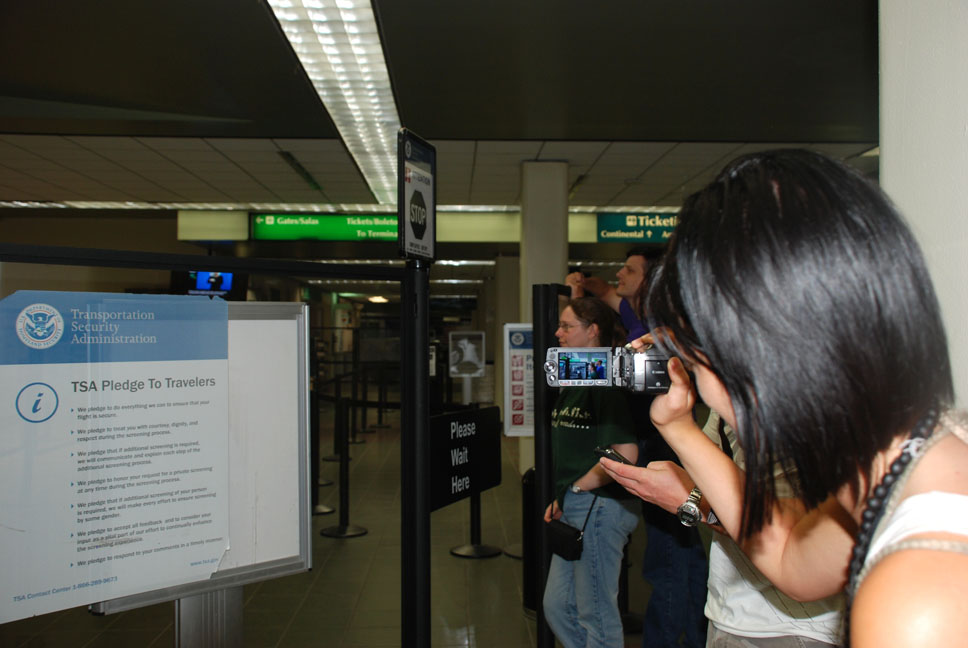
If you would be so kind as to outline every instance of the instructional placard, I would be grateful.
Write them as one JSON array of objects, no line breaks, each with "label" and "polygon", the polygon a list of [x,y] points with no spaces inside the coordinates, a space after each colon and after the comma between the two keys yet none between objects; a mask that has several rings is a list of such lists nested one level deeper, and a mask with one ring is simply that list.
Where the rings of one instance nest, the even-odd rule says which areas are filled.
[{"label": "instructional placard", "polygon": [[450,504],[480,493],[501,483],[500,428],[500,410],[496,407],[465,410],[431,417],[430,474],[430,510],[436,510]]},{"label": "instructional placard", "polygon": [[449,376],[454,377],[482,377],[485,373],[485,336],[483,331],[458,331],[449,333]]},{"label": "instructional placard", "polygon": [[398,245],[401,255],[408,258],[435,259],[436,229],[436,149],[414,133],[404,128],[398,132]]},{"label": "instructional placard", "polygon": [[193,296],[152,296],[22,291],[0,301],[0,534],[0,623],[163,587],[201,580],[215,572],[228,546],[228,442],[227,309],[225,301]]},{"label": "instructional placard", "polygon": [[504,359],[504,425],[506,436],[532,436],[534,428],[534,395],[533,372],[534,368],[532,323],[506,323],[504,327],[503,345]]}]

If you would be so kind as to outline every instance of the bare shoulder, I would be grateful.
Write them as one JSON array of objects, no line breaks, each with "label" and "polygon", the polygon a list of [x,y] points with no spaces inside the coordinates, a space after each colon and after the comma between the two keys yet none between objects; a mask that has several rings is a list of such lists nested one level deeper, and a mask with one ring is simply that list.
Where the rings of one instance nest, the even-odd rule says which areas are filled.
[{"label": "bare shoulder", "polygon": [[873,569],[860,588],[854,601],[851,617],[851,645],[855,648],[871,648],[968,647],[968,555],[951,552],[912,549],[898,552],[885,558]]}]

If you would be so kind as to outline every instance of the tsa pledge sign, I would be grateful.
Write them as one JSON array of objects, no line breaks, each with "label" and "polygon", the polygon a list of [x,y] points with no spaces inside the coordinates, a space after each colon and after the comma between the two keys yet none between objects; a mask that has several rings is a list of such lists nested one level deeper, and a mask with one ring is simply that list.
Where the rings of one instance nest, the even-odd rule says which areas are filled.
[{"label": "tsa pledge sign", "polygon": [[0,570],[0,623],[54,611],[209,578],[228,547],[227,305],[224,301],[192,296],[154,296],[20,291],[0,301]]},{"label": "tsa pledge sign", "polygon": [[431,417],[431,481],[430,488],[431,510],[435,510],[500,484],[501,480],[500,441],[500,419],[499,408],[492,407],[482,409],[468,410]]}]

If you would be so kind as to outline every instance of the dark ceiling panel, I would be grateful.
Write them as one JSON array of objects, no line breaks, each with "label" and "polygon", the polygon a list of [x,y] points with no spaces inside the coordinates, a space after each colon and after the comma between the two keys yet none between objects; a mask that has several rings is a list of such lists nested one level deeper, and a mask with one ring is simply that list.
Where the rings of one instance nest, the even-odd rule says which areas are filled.
[{"label": "dark ceiling panel", "polygon": [[432,0],[373,0],[402,123],[428,138],[439,139],[824,142],[877,141],[877,0],[755,0],[731,2],[636,0],[589,3],[577,0],[485,0],[443,3]]},{"label": "dark ceiling panel", "polygon": [[1,3],[0,17],[0,132],[44,134],[339,138],[334,127],[265,2],[248,0],[32,0]]}]

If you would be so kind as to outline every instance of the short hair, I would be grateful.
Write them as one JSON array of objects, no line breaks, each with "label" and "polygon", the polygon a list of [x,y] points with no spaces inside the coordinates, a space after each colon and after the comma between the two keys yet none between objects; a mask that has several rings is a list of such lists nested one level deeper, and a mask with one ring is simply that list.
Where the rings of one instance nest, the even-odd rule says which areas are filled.
[{"label": "short hair", "polygon": [[644,257],[647,266],[650,266],[661,258],[664,252],[664,245],[639,245],[631,248],[626,252],[626,259],[632,256],[640,256]]},{"label": "short hair", "polygon": [[623,343],[624,335],[619,328],[618,319],[614,310],[605,302],[598,298],[587,296],[570,299],[565,307],[571,307],[577,318],[586,325],[597,324],[599,332],[599,346],[612,346]]},{"label": "short hair", "polygon": [[849,167],[819,154],[800,150],[778,150],[741,157],[727,165],[712,184],[685,199],[668,251],[656,271],[648,296],[650,323],[661,322],[673,335],[660,342],[668,351],[707,365],[723,382],[731,400],[746,461],[742,536],[756,532],[768,520],[776,495],[773,470],[777,464],[796,471],[795,488],[806,505],[812,509],[847,483],[860,495],[860,474],[868,478],[875,455],[889,446],[895,435],[907,431],[932,405],[947,406],[954,400],[951,370],[939,305],[921,252],[906,224],[880,189]]}]

